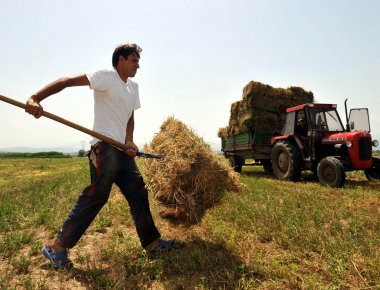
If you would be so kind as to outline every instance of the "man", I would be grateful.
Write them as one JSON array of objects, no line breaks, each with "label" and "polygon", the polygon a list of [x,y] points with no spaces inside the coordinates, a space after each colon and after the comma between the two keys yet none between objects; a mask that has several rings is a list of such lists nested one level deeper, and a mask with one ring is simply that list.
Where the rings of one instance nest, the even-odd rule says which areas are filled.
[{"label": "man", "polygon": [[306,140],[307,134],[306,118],[302,117],[298,119],[296,129],[296,133],[302,140]]},{"label": "man", "polygon": [[43,109],[40,103],[43,99],[68,87],[77,86],[88,86],[94,90],[95,114],[93,130],[98,132],[126,145],[126,151],[124,152],[107,143],[94,138],[91,142],[90,163],[91,185],[85,188],[62,227],[55,241],[42,249],[44,256],[49,259],[55,268],[70,268],[72,264],[68,257],[67,249],[74,247],[108,199],[113,182],[117,185],[129,203],[130,209],[141,244],[150,254],[162,250],[169,250],[176,247],[175,241],[167,241],[160,239],[160,235],[155,225],[150,211],[147,191],[142,177],[136,165],[134,158],[138,149],[133,140],[134,124],[134,111],[140,107],[138,85],[131,80],[139,68],[139,63],[141,48],[135,44],[125,44],[117,47],[114,52],[112,58],[113,70],[101,70],[96,72],[61,78],[49,84],[28,99],[25,111],[37,118],[42,115]]},{"label": "man", "polygon": [[309,152],[307,144],[307,134],[308,130],[306,120],[304,116],[302,116],[302,117],[298,119],[296,126],[296,135],[299,139],[301,142],[300,147],[301,145],[301,149],[304,153],[306,157],[309,156]]}]

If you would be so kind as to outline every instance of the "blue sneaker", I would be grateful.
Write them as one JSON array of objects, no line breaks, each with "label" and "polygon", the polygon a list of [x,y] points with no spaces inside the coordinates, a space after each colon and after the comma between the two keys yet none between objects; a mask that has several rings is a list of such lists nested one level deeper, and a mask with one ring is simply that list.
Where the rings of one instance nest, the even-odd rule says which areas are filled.
[{"label": "blue sneaker", "polygon": [[53,252],[49,246],[46,246],[42,248],[42,252],[45,257],[50,261],[55,269],[68,269],[72,268],[73,264],[69,259],[68,257],[68,253],[66,249],[63,250],[58,252]]},{"label": "blue sneaker", "polygon": [[149,250],[149,255],[155,255],[161,252],[169,251],[178,248],[178,245],[173,241],[175,240],[164,240],[160,239],[158,243],[155,247],[155,248],[150,251]]}]

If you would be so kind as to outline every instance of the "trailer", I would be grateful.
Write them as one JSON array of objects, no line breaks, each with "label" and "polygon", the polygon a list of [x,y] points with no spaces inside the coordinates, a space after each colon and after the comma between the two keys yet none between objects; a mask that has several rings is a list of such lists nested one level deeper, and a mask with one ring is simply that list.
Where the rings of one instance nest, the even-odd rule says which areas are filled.
[{"label": "trailer", "polygon": [[[237,172],[241,172],[244,165],[257,166],[263,166],[265,172],[269,173],[272,172],[271,163],[271,156],[272,148],[271,139],[276,136],[281,135],[282,128],[282,124],[267,122],[263,121],[263,115],[258,115],[254,117],[254,124],[250,124],[248,132],[233,136],[227,136],[221,137],[221,147],[225,157],[229,159],[230,166]],[[265,115],[265,110],[263,109],[260,111]],[[255,162],[245,162],[249,159]]]}]

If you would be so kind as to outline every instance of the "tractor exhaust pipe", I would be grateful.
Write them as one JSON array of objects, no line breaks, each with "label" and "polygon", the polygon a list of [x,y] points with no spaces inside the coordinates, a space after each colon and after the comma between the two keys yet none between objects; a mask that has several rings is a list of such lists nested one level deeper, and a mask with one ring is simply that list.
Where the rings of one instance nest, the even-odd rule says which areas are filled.
[{"label": "tractor exhaust pipe", "polygon": [[346,97],[344,104],[345,108],[346,124],[346,131],[349,132],[350,132],[350,128],[348,115],[347,104],[347,100],[348,100]]},{"label": "tractor exhaust pipe", "polygon": [[[42,116],[48,118],[65,125],[73,128],[87,134],[113,145],[121,150],[126,151],[127,149],[125,144],[119,142],[102,134],[99,133],[84,127],[67,120],[55,115],[45,111],[43,111]],[[0,95],[0,100],[15,106],[25,109],[26,105],[22,103],[7,97]],[[136,155],[141,157],[150,158],[162,159],[162,156],[155,155],[142,152],[137,152]]]}]

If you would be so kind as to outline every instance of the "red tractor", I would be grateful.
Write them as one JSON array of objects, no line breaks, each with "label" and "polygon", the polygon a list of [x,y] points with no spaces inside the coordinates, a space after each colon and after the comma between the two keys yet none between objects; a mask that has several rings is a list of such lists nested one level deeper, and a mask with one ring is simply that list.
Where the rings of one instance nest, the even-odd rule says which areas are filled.
[{"label": "red tractor", "polygon": [[304,104],[286,109],[287,117],[281,136],[272,137],[272,148],[271,161],[274,174],[279,179],[299,180],[302,170],[312,170],[322,184],[334,187],[341,187],[345,184],[346,171],[359,170],[364,170],[366,177],[371,181],[380,181],[380,158],[372,156],[372,146],[377,147],[380,142],[371,138],[368,109],[364,108],[351,110],[348,118],[346,101],[345,100],[346,126],[344,127],[334,104]]}]

